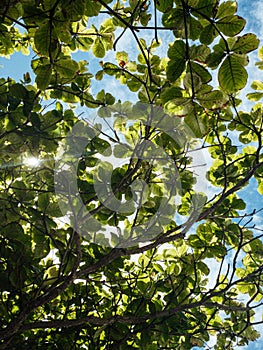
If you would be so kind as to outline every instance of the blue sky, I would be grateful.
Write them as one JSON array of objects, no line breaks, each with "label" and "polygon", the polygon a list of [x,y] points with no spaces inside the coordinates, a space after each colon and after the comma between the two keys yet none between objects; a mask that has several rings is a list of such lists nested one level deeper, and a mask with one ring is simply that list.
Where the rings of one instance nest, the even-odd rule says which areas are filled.
[{"label": "blue sky", "polygon": [[[263,0],[238,0],[239,7],[238,14],[244,17],[247,21],[246,32],[252,31],[258,35],[262,46],[263,40]],[[28,71],[31,71],[30,64],[33,54],[21,57],[21,54],[15,52],[10,59],[0,58],[0,76],[5,77],[10,77],[16,80],[23,79],[23,74]],[[254,179],[241,193],[241,194],[247,205],[247,211],[251,211],[254,209],[260,209],[263,205],[262,197],[256,190],[256,182]],[[251,105],[245,98],[245,94],[252,90],[249,88],[252,81],[256,79],[260,79],[260,74],[263,72],[258,70],[254,67],[254,63],[257,58],[256,54],[253,53],[250,57],[250,63],[248,67],[250,78],[245,91],[241,95],[243,102],[242,109],[250,109]],[[123,100],[134,97],[125,86],[121,86],[113,79],[107,80],[107,86],[104,85],[105,90],[112,92],[114,96]],[[132,48],[132,44],[131,37],[127,35],[121,40],[117,51],[126,50],[128,53]],[[90,70],[97,65],[100,59],[95,59],[88,53],[81,53],[76,55],[75,59],[85,59],[90,61],[89,66]],[[237,349],[241,349],[256,350],[263,349],[263,335],[261,339],[243,348],[238,347]],[[263,219],[263,212],[257,215],[256,219],[256,223],[262,227]],[[91,88],[96,92],[100,87],[100,81]],[[107,61],[107,57],[112,58],[114,54],[110,53],[102,60]],[[259,312],[257,317],[262,318],[262,309],[261,311],[261,316]],[[263,326],[257,328],[262,331],[263,334]]]}]

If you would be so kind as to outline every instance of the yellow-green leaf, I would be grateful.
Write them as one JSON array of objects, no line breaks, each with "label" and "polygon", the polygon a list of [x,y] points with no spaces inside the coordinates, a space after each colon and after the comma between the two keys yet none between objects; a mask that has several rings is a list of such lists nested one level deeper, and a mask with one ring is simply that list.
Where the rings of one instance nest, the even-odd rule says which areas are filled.
[{"label": "yellow-green leaf", "polygon": [[263,195],[263,182],[262,180],[259,184],[258,188],[258,192],[262,195]]},{"label": "yellow-green leaf", "polygon": [[221,19],[217,22],[217,26],[218,28],[224,35],[232,37],[241,32],[241,31],[244,27],[246,23],[246,22],[242,17],[238,16],[234,15],[236,16],[228,16]]},{"label": "yellow-green leaf", "polygon": [[100,38],[96,38],[96,39],[93,46],[92,51],[95,57],[102,58],[105,56],[105,48],[103,42]]},{"label": "yellow-green leaf", "polygon": [[243,35],[244,36],[238,38],[232,49],[234,51],[241,54],[250,52],[256,49],[258,49],[257,48],[259,44],[259,40],[256,36],[255,34],[250,33]]},{"label": "yellow-green leaf", "polygon": [[228,93],[232,93],[240,90],[246,86],[248,76],[246,70],[240,62],[240,61],[233,56],[230,55],[225,58],[219,70],[218,75],[219,84],[222,90]]}]

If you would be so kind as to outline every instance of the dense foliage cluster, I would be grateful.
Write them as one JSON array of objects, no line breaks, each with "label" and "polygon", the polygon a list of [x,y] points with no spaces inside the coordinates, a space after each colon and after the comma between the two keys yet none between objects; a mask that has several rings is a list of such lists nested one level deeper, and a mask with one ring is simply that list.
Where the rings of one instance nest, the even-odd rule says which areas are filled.
[{"label": "dense foliage cluster", "polygon": [[[254,191],[263,194],[263,158],[262,154],[263,106],[259,101],[263,96],[263,82],[255,80],[248,98],[255,103],[251,111],[243,111],[238,94],[247,84],[248,54],[258,48],[259,41],[254,33],[243,33],[246,21],[237,14],[237,1],[199,0],[0,0],[0,56],[11,57],[16,52],[31,56],[31,70],[24,72],[23,80],[15,81],[12,77],[0,79],[0,294],[0,349],[124,349],[191,349],[195,347],[206,347],[212,336],[215,340],[214,349],[231,349],[260,337],[254,326],[262,321],[253,318],[263,299],[262,230],[252,221],[257,211],[249,212],[239,192],[254,181]],[[113,80],[133,93],[133,101],[118,101],[108,87]],[[127,32],[137,48],[128,52],[118,49]],[[204,173],[209,191],[205,193],[197,184],[198,167]],[[206,165],[196,163],[195,151],[205,155]],[[263,70],[263,49],[258,49],[258,69]],[[93,65],[78,57],[80,51],[93,58]],[[95,124],[88,116],[91,110],[97,115]]]}]

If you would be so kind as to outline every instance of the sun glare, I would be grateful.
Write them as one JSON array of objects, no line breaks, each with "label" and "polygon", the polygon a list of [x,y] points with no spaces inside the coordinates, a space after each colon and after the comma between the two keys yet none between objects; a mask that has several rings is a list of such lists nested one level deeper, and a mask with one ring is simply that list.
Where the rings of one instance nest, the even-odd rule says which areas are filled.
[{"label": "sun glare", "polygon": [[31,167],[35,167],[39,166],[41,162],[40,159],[39,159],[35,157],[27,157],[29,158],[25,158],[23,162],[26,166]]}]

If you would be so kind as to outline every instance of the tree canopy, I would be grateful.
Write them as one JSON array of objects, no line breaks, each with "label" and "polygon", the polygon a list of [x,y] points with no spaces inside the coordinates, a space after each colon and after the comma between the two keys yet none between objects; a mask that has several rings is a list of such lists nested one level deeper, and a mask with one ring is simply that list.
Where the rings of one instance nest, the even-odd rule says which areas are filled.
[{"label": "tree canopy", "polygon": [[[257,49],[259,59],[256,65],[260,74],[263,67],[263,51],[255,34],[244,32],[246,20],[238,15],[238,1],[198,0],[2,0],[0,9],[1,23],[0,56],[11,57],[16,52],[29,56],[31,66],[17,82],[11,77],[0,79],[0,227],[0,316],[1,322],[0,349],[124,349],[178,349],[209,348],[209,340],[214,339],[214,349],[233,349],[261,337],[255,327],[263,322],[255,316],[263,302],[262,227],[254,219],[260,215],[260,207],[249,211],[244,194],[244,188],[249,188],[251,198],[263,193],[263,163],[262,148],[263,120],[263,84],[261,80],[254,81],[247,97],[254,103],[251,111],[244,110],[239,94],[246,86],[248,78],[247,67],[249,54]],[[117,86],[127,94],[127,100],[117,99]],[[127,49],[123,49],[123,41],[127,40]]]}]

